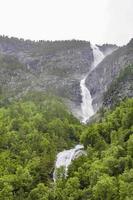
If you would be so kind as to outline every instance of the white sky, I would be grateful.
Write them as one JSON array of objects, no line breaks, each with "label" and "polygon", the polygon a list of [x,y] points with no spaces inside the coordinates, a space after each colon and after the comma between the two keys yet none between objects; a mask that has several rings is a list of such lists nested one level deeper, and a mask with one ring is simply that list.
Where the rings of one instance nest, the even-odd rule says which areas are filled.
[{"label": "white sky", "polygon": [[28,39],[37,40],[54,40],[77,39],[88,40],[94,43],[100,44],[103,43],[115,43],[119,45],[126,44],[133,36],[133,0],[0,0],[0,35],[5,35]]}]

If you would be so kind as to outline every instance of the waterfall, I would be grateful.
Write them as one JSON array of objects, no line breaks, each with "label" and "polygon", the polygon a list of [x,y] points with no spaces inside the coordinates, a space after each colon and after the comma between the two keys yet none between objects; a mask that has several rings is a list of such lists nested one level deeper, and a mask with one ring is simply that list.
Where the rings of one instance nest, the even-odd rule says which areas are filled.
[{"label": "waterfall", "polygon": [[84,146],[82,145],[76,145],[75,148],[69,150],[65,150],[57,154],[56,162],[55,165],[55,169],[53,174],[53,178],[55,182],[56,181],[57,175],[57,170],[61,167],[65,168],[64,169],[65,177],[67,176],[68,167],[74,159],[83,154],[84,154],[84,150],[83,152]]},{"label": "waterfall", "polygon": [[98,64],[103,60],[105,56],[104,55],[100,50],[97,45],[91,45],[91,47],[93,50],[93,55],[94,59],[91,69],[91,71],[95,69]]},{"label": "waterfall", "polygon": [[[87,77],[86,75],[80,82],[81,93],[82,99],[81,107],[82,115],[82,122],[85,123],[86,123],[89,118],[93,115],[94,115],[94,112],[92,104],[92,100],[93,100],[91,96],[90,92],[86,86],[85,82]],[[100,50],[97,45],[91,45],[92,51],[93,49],[93,54],[94,60],[91,67],[90,72],[89,70],[88,74],[96,68],[99,63],[103,60],[104,56],[104,55]]]},{"label": "waterfall", "polygon": [[[81,108],[82,112],[82,122],[85,123],[86,123],[89,118],[94,114],[94,112],[92,104],[92,98],[90,92],[86,86],[85,82],[88,75],[91,71],[95,69],[100,62],[101,62],[104,57],[103,53],[99,50],[98,46],[94,45],[91,45],[91,47],[93,51],[94,62],[93,63],[90,70],[86,76],[80,81],[80,85],[82,98]],[[53,174],[53,178],[55,182],[57,178],[57,172],[60,167],[63,167],[64,171],[64,176],[66,177],[67,175],[68,167],[74,159],[81,155],[85,154],[84,147],[83,145],[76,145],[75,148],[69,150],[65,150],[57,154],[56,162],[55,165],[55,169]]]},{"label": "waterfall", "polygon": [[81,108],[82,112],[82,118],[83,116],[82,122],[85,123],[86,123],[86,122],[94,113],[94,111],[92,105],[92,100],[90,92],[87,88],[85,84],[86,77],[84,78],[80,81],[81,94],[82,98]]}]

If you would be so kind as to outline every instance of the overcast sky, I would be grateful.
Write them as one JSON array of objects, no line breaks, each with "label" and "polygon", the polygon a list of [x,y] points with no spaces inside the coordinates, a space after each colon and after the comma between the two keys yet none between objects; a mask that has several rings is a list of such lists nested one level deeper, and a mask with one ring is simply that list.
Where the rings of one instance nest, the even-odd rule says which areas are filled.
[{"label": "overcast sky", "polygon": [[5,35],[28,39],[37,40],[54,40],[77,39],[88,40],[94,43],[100,44],[103,43],[115,43],[119,45],[126,44],[133,36],[133,0],[0,0],[0,35]]}]

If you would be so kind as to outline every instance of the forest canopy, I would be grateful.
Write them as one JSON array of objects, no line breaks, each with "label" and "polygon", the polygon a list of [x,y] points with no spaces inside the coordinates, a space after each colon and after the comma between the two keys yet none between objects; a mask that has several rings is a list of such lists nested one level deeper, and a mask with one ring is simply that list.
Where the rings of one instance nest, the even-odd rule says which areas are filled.
[{"label": "forest canopy", "polygon": [[[133,195],[133,123],[133,99],[129,99],[123,102],[113,111],[106,113],[103,119],[98,123],[94,123],[90,125],[83,125],[70,113],[64,105],[61,99],[49,95],[37,94],[33,93],[18,101],[13,102],[0,108],[0,199],[3,200],[74,200],[101,200],[105,199],[110,200],[114,199],[127,200],[132,199]],[[53,181],[53,175],[54,165],[57,153],[65,149],[71,148],[80,142],[85,146],[86,154],[73,161],[69,169],[67,178],[58,178],[55,184]]]}]

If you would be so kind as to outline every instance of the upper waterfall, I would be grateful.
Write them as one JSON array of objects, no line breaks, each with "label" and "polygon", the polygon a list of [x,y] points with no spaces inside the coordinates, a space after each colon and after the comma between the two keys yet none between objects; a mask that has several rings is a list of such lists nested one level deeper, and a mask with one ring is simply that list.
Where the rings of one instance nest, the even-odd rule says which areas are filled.
[{"label": "upper waterfall", "polygon": [[[81,107],[82,115],[82,122],[85,123],[86,123],[89,118],[94,114],[94,112],[92,104],[92,98],[90,92],[86,86],[85,82],[87,77],[86,75],[80,82],[81,93],[82,99]],[[89,70],[88,74],[97,67],[98,64],[103,60],[104,56],[104,54],[102,53],[97,45],[91,45],[92,51],[93,49],[93,54],[94,60],[91,67],[90,72]]]},{"label": "upper waterfall", "polygon": [[96,67],[104,58],[105,57],[103,53],[102,53],[97,45],[91,45],[91,47],[93,50],[93,54],[94,60],[92,64],[91,71],[95,69]]}]

